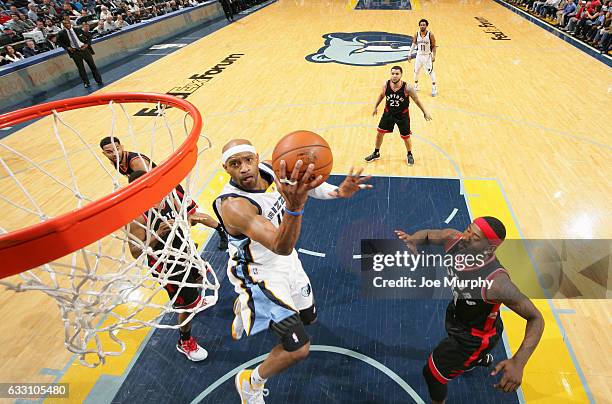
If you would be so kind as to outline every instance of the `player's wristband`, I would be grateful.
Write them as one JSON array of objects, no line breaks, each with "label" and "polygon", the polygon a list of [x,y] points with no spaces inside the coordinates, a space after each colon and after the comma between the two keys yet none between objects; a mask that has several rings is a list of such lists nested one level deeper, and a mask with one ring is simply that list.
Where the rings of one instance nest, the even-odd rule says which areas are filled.
[{"label": "player's wristband", "polygon": [[303,215],[304,211],[304,209],[303,209],[300,211],[295,212],[285,208],[285,213],[286,213],[292,216],[299,216]]}]

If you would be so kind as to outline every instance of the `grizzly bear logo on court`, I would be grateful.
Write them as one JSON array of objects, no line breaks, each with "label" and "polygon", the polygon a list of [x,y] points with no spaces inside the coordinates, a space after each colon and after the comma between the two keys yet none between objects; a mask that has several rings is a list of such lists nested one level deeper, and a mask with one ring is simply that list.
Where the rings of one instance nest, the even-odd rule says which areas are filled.
[{"label": "grizzly bear logo on court", "polygon": [[315,63],[326,63],[333,62],[343,64],[358,66],[376,66],[408,60],[410,48],[413,40],[411,36],[399,34],[375,31],[364,32],[342,33],[343,32],[329,33],[322,36],[325,39],[324,46],[315,53],[306,56],[306,60]]}]

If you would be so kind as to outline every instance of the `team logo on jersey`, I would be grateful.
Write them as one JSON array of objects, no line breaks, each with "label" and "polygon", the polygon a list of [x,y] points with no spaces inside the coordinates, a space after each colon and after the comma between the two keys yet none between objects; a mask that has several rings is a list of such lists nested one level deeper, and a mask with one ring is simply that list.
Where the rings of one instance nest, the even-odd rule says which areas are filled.
[{"label": "team logo on jersey", "polygon": [[307,297],[310,296],[311,292],[311,288],[310,283],[302,288],[301,289],[301,294],[303,297]]},{"label": "team logo on jersey", "polygon": [[306,56],[306,60],[316,63],[327,63],[332,62],[357,66],[378,66],[407,60],[412,42],[412,37],[407,35],[375,31],[368,31],[366,32],[359,32],[347,33],[339,32],[322,35],[325,40],[324,46],[315,53]]}]

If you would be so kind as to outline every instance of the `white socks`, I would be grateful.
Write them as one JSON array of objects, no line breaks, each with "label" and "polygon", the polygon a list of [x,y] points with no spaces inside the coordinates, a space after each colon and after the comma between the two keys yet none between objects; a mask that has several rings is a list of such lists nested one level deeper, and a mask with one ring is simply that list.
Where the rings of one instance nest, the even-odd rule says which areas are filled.
[{"label": "white socks", "polygon": [[263,387],[267,380],[260,377],[258,369],[259,369],[259,366],[255,368],[251,374],[251,377],[250,382],[252,386],[257,387]]}]

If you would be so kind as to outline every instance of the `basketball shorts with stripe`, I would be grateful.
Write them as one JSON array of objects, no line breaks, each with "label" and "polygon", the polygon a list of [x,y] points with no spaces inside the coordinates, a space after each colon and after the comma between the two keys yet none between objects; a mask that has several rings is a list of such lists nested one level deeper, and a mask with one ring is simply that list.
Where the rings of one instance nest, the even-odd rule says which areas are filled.
[{"label": "basketball shorts with stripe", "polygon": [[379,124],[377,130],[380,133],[392,133],[396,124],[402,138],[409,138],[411,134],[409,112],[407,111],[403,113],[396,113],[384,112],[380,119]]},{"label": "basketball shorts with stripe", "polygon": [[247,335],[255,334],[269,328],[271,322],[278,323],[291,316],[314,305],[314,297],[310,281],[301,264],[295,249],[290,256],[280,256],[276,262],[260,265],[229,265],[228,270],[228,277],[239,297],[242,321]]},{"label": "basketball shorts with stripe", "polygon": [[500,339],[501,334],[501,330],[494,327],[490,330],[486,331],[479,330],[474,328],[461,330],[454,328],[450,328],[447,320],[447,328],[448,336],[439,343],[428,358],[428,365],[429,369],[435,378],[441,383],[445,384],[464,373],[467,370],[475,366],[478,361],[483,358],[496,346]]}]

